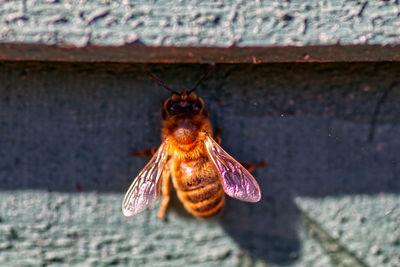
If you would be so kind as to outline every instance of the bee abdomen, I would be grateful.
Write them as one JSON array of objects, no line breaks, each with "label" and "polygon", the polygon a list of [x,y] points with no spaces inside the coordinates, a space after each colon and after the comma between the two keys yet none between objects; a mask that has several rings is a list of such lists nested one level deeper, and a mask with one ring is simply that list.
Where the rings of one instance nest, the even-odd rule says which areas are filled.
[{"label": "bee abdomen", "polygon": [[176,164],[176,170],[172,176],[172,179],[179,198],[184,205],[187,211],[188,211],[195,216],[200,217],[206,217],[218,213],[224,205],[225,201],[225,197],[221,182],[217,172],[211,161],[209,161],[205,156],[200,158],[187,161],[182,161]]},{"label": "bee abdomen", "polygon": [[178,193],[179,197],[183,200],[184,205],[187,210],[194,215],[200,217],[205,217],[213,215],[219,212],[223,208],[225,200],[224,192],[220,183],[217,180],[216,182],[208,184],[202,187],[187,191],[179,191]]}]

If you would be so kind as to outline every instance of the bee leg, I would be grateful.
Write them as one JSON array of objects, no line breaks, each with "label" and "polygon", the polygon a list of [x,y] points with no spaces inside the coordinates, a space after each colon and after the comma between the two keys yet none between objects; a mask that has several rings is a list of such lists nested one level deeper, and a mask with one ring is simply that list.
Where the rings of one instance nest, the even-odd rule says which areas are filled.
[{"label": "bee leg", "polygon": [[161,205],[157,216],[160,220],[164,219],[166,211],[167,208],[170,200],[170,193],[172,188],[170,178],[170,172],[168,164],[164,167],[164,168],[161,179],[161,190],[162,196]]},{"label": "bee leg", "polygon": [[268,164],[267,163],[266,161],[263,161],[255,163],[251,163],[240,161],[242,162],[240,162],[242,166],[246,168],[249,172],[253,172],[256,168],[262,167]]},{"label": "bee leg", "polygon": [[218,143],[217,144],[221,145],[221,140],[222,128],[220,127],[218,127],[215,132],[214,136],[214,140]]},{"label": "bee leg", "polygon": [[138,156],[140,156],[150,158],[154,155],[157,149],[157,147],[152,147],[152,148],[141,150],[133,150],[131,151],[131,155]]}]

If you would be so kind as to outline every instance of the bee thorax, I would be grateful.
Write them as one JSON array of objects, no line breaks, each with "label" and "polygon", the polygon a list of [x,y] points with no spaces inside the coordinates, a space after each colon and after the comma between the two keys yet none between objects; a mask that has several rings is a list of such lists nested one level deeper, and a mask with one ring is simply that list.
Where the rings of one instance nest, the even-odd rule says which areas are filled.
[{"label": "bee thorax", "polygon": [[192,123],[188,122],[181,122],[176,128],[174,131],[173,135],[175,139],[178,144],[186,145],[191,144],[195,142],[197,138],[198,132],[196,128]]}]

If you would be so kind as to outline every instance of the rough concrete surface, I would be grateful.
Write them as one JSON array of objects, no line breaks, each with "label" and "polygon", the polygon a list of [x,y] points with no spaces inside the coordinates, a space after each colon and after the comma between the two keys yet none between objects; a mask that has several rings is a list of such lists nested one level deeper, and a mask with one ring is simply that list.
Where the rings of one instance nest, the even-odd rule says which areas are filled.
[{"label": "rough concrete surface", "polygon": [[19,0],[19,1],[0,1],[0,42],[15,43],[15,42],[83,46],[90,44],[118,46],[126,44],[136,43],[151,46],[267,46],[331,44],[398,44],[400,39],[400,9],[398,0],[374,1],[370,0],[356,1],[337,0],[287,1],[276,0],[266,1],[206,1],[194,0],[172,1],[149,1],[69,0]]},{"label": "rough concrete surface", "polygon": [[382,63],[219,65],[198,90],[198,94],[203,97],[216,127],[223,127],[222,145],[234,158],[252,162],[267,160],[269,165],[254,172],[264,195],[260,203],[252,204],[229,199],[222,217],[212,221],[195,220],[185,214],[178,201],[174,200],[164,223],[156,220],[156,209],[151,209],[132,218],[124,218],[120,210],[123,195],[134,177],[146,163],[146,159],[130,156],[131,149],[141,149],[159,145],[159,102],[169,94],[148,78],[146,73],[153,72],[175,89],[193,86],[209,67],[205,65],[57,64],[53,63],[2,63],[0,68],[0,262],[13,265],[142,265],[175,266],[180,265],[223,266],[334,266],[355,261],[359,266],[398,265],[400,256],[398,214],[400,185],[399,176],[400,90],[399,86],[400,68],[399,63]]}]

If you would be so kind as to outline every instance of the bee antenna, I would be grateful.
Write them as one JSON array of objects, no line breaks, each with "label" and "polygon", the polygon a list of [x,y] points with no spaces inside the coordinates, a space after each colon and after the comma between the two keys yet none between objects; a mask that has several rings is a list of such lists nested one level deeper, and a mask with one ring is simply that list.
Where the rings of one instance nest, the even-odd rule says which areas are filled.
[{"label": "bee antenna", "polygon": [[148,73],[149,77],[155,81],[161,86],[166,89],[173,94],[181,95],[181,93],[175,91],[169,88],[168,85],[167,85],[154,75],[152,73]]},{"label": "bee antenna", "polygon": [[194,88],[189,91],[188,90],[188,94],[189,94],[196,90],[200,85],[208,76],[214,69],[216,67],[211,67],[207,72],[197,83],[194,87]]}]

